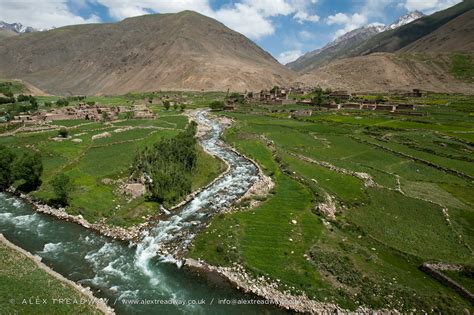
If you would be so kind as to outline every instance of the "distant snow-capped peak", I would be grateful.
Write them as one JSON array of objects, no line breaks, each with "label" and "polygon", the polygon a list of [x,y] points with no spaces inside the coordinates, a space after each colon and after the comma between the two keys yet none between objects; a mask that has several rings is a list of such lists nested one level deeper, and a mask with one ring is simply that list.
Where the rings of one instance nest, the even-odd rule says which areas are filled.
[{"label": "distant snow-capped peak", "polygon": [[373,32],[379,33],[388,30],[395,29],[412,22],[424,16],[423,12],[417,11],[412,11],[402,16],[395,22],[387,26],[381,23],[374,23],[355,29],[344,34],[335,39],[333,42],[329,43],[326,47],[330,47],[356,36],[366,33],[375,33]]},{"label": "distant snow-capped peak", "polygon": [[386,29],[386,30],[399,28],[400,27],[404,25],[412,22],[424,16],[423,12],[417,11],[413,11],[400,17],[398,20],[384,28]]},{"label": "distant snow-capped peak", "polygon": [[34,32],[39,30],[37,30],[29,26],[26,26],[20,23],[7,23],[3,21],[0,21],[0,29],[6,29],[14,32],[20,34]]}]

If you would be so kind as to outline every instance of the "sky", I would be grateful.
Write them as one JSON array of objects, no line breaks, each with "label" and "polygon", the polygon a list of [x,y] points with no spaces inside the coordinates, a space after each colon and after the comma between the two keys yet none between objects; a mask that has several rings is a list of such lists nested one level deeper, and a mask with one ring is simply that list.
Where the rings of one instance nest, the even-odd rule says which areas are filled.
[{"label": "sky", "polygon": [[462,1],[459,0],[289,0],[0,0],[0,20],[9,23],[17,22],[40,29],[76,24],[114,22],[130,17],[155,13],[172,13],[187,10],[193,10],[218,20],[230,28],[245,35],[271,54],[283,64],[294,60],[305,53],[322,47],[339,36],[358,27],[371,24],[390,24],[402,15],[415,10],[428,14],[441,10]]}]

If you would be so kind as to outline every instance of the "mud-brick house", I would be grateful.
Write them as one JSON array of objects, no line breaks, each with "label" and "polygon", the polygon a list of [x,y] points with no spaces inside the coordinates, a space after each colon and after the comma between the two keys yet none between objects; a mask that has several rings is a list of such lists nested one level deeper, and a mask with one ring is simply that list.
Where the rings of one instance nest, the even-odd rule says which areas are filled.
[{"label": "mud-brick house", "polygon": [[402,104],[397,104],[396,107],[397,110],[414,110],[415,108],[414,104],[411,104],[406,103]]},{"label": "mud-brick house", "polygon": [[272,98],[272,97],[271,93],[267,90],[263,89],[265,90],[261,90],[259,94],[259,101],[262,102],[270,102]]},{"label": "mud-brick house", "polygon": [[345,90],[341,90],[339,91],[333,91],[333,92],[329,94],[329,97],[336,99],[336,98],[342,100],[347,100],[351,99],[352,95],[346,91]]},{"label": "mud-brick house", "polygon": [[31,115],[23,113],[22,113],[18,115],[13,117],[13,120],[10,122],[19,123],[17,122],[26,123],[33,123],[34,121]]},{"label": "mud-brick house", "polygon": [[350,102],[346,103],[339,104],[341,105],[340,107],[344,109],[361,109],[361,107],[360,103]]},{"label": "mud-brick house", "polygon": [[284,98],[273,98],[272,101],[273,104],[280,105],[284,105],[295,104],[296,102],[295,100]]},{"label": "mud-brick house", "polygon": [[384,111],[394,111],[396,110],[396,106],[392,104],[377,104],[375,108],[375,110]]}]

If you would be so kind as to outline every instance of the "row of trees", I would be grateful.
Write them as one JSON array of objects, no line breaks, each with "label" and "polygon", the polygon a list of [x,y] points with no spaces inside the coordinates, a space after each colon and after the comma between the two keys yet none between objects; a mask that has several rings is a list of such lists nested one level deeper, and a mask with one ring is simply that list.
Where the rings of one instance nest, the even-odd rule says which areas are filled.
[{"label": "row of trees", "polygon": [[[174,110],[178,110],[179,107],[180,111],[184,111],[186,107],[186,105],[182,103],[178,105],[176,102],[175,102],[173,106]],[[163,100],[163,105],[166,110],[169,110],[171,106],[171,105],[170,101],[166,100],[164,102]]]},{"label": "row of trees", "polygon": [[18,183],[17,188],[26,192],[36,189],[42,183],[40,178],[43,170],[43,168],[41,157],[39,153],[35,152],[25,152],[21,154],[16,154],[10,149],[4,146],[0,146],[0,189],[5,189],[9,187],[14,183]]},{"label": "row of trees", "polygon": [[197,163],[197,153],[195,136],[197,127],[193,121],[186,129],[175,137],[163,139],[151,146],[139,151],[136,155],[131,170],[132,177],[136,179],[144,177],[146,181],[147,188],[151,199],[167,205],[173,204],[177,202],[184,196],[190,193],[192,188],[192,181],[191,174]]}]

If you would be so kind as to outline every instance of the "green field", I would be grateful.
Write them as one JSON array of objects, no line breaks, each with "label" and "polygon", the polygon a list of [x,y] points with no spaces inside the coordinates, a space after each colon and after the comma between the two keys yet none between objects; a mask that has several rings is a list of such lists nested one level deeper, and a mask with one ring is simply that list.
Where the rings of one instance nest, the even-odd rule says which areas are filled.
[{"label": "green field", "polygon": [[[30,258],[0,242],[0,255],[2,259],[0,263],[0,307],[2,314],[103,314],[93,306],[88,303],[63,304],[54,303],[53,298],[68,298],[72,301],[79,301],[88,298],[67,284],[62,282],[38,267]],[[46,303],[43,301],[46,297]],[[35,299],[39,299],[37,303]]]},{"label": "green field", "polygon": [[[63,173],[71,177],[74,188],[71,194],[69,205],[66,210],[69,214],[80,214],[92,223],[105,218],[107,223],[115,225],[128,226],[143,222],[146,216],[157,214],[159,207],[157,203],[147,201],[145,196],[140,197],[133,200],[120,191],[120,187],[129,175],[129,169],[137,150],[145,146],[150,145],[165,137],[172,137],[178,134],[187,124],[187,118],[178,112],[172,116],[166,115],[153,120],[126,120],[109,123],[91,122],[83,120],[76,120],[56,121],[52,124],[68,128],[71,138],[56,141],[52,138],[57,136],[58,131],[49,131],[37,133],[18,133],[13,136],[0,137],[0,143],[9,146],[15,147],[17,151],[34,149],[41,153],[44,168],[42,176],[42,184],[37,191],[30,194],[46,203],[55,198],[50,182],[54,176]],[[199,148],[197,168],[192,176],[192,188],[196,189],[207,184],[224,169],[222,162],[210,156]],[[93,140],[92,136],[108,132],[110,136]]]},{"label": "green field", "polygon": [[[277,185],[271,194],[256,208],[215,217],[208,228],[193,242],[189,255],[217,265],[229,266],[238,261],[252,274],[268,276],[285,289],[323,301],[332,301],[353,310],[362,304],[376,309],[395,308],[402,311],[456,313],[473,308],[466,300],[418,269],[424,261],[437,261],[472,266],[474,239],[473,158],[474,142],[470,140],[474,132],[474,97],[433,95],[417,101],[427,103],[416,110],[427,114],[415,117],[370,111],[315,111],[312,116],[292,119],[283,113],[275,114],[270,106],[240,106],[235,112],[223,113],[237,122],[225,135],[225,140],[258,162]],[[336,219],[331,219],[319,214],[315,206],[326,199],[327,194],[332,197],[336,206]],[[367,173],[376,185],[368,187],[353,172]],[[316,162],[327,162],[345,172],[340,172],[321,165]],[[467,287],[473,281],[464,279]]]}]

